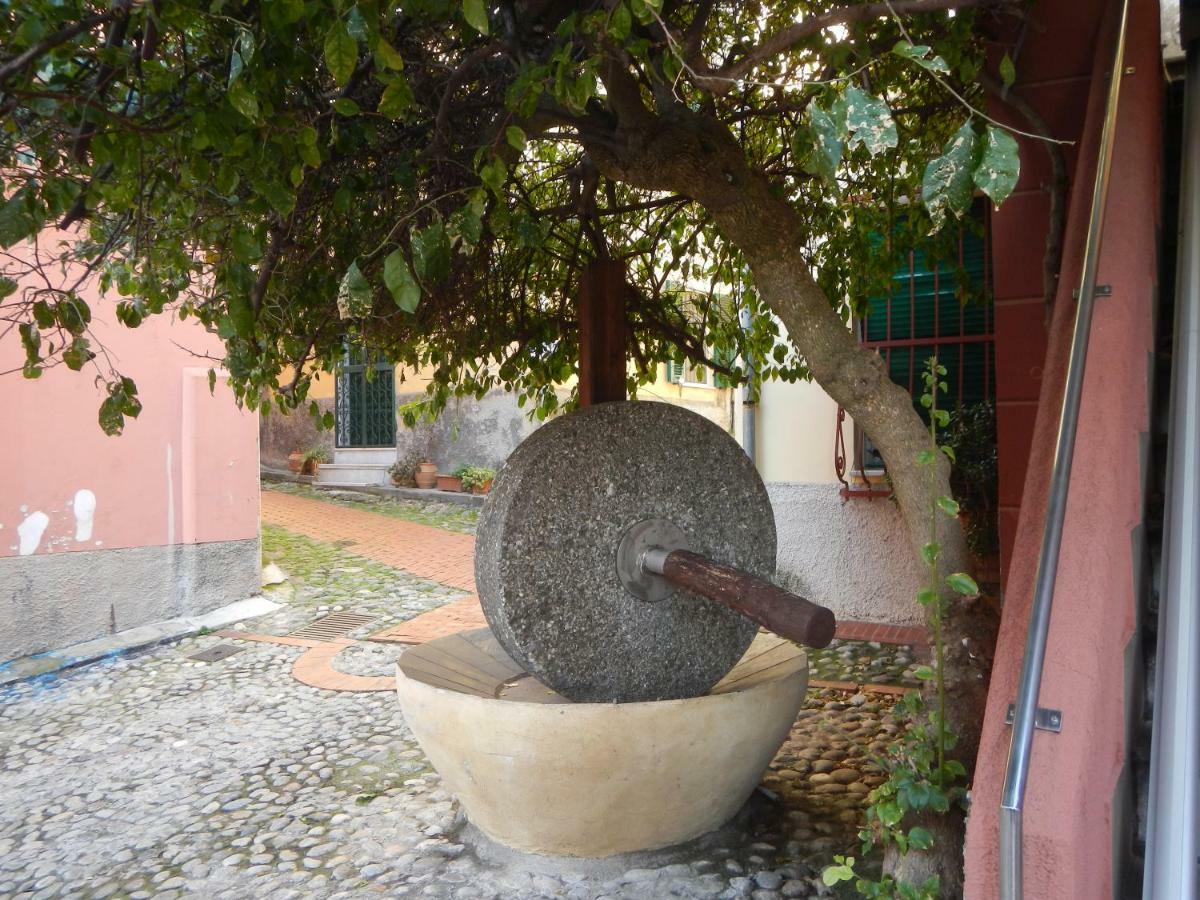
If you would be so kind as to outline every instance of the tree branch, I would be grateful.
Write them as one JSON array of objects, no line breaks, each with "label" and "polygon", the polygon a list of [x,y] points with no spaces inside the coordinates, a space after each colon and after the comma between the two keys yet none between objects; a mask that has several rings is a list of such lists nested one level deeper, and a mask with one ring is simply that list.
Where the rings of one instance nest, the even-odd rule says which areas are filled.
[{"label": "tree branch", "polygon": [[883,2],[844,7],[807,18],[771,35],[736,60],[717,68],[710,67],[700,59],[692,58],[687,60],[697,76],[699,85],[718,95],[727,93],[754,68],[773,57],[790,49],[803,40],[831,26],[849,24],[888,16],[894,13],[912,15],[954,9],[1013,5],[1017,0],[894,0],[894,2]]},{"label": "tree branch", "polygon": [[0,86],[4,85],[8,80],[37,61],[42,55],[93,28],[128,16],[135,5],[141,5],[124,0],[103,13],[90,16],[56,31],[0,67]]}]

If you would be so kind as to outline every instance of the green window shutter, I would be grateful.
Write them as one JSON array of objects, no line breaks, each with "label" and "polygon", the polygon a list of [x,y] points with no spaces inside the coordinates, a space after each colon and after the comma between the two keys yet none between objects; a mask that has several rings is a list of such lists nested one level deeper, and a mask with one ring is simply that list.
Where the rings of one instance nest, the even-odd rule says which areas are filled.
[{"label": "green window shutter", "polygon": [[681,363],[671,360],[666,363],[666,378],[669,383],[680,383],[682,380],[684,365]]}]

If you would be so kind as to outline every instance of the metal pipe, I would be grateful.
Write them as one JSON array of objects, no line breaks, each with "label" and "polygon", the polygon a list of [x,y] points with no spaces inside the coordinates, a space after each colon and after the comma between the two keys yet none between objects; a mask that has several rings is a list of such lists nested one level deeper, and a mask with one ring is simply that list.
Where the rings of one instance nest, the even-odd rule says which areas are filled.
[{"label": "metal pipe", "polygon": [[1196,703],[1200,695],[1200,562],[1196,551],[1200,544],[1200,246],[1200,68],[1200,42],[1188,46],[1184,126],[1181,159],[1180,207],[1174,342],[1171,379],[1162,577],[1159,609],[1158,638],[1143,897],[1148,898],[1192,898],[1198,896],[1197,856],[1200,851],[1197,816],[1200,805],[1200,722]]},{"label": "metal pipe", "polygon": [[1101,135],[1070,356],[1059,423],[1044,528],[1024,656],[1021,669],[1000,811],[999,854],[1001,900],[1020,900],[1023,895],[1023,802],[1029,771],[1036,712],[1047,641],[1070,478],[1094,300],[1096,277],[1110,172],[1128,18],[1129,0],[1123,0]]},{"label": "metal pipe", "polygon": [[[755,361],[751,355],[747,354],[744,360],[746,370],[747,382],[741,389],[742,419],[742,447],[753,464],[757,467],[756,424],[756,404],[751,386],[754,379]],[[751,315],[748,307],[743,307],[739,314],[740,327],[748,336],[751,328]]]}]

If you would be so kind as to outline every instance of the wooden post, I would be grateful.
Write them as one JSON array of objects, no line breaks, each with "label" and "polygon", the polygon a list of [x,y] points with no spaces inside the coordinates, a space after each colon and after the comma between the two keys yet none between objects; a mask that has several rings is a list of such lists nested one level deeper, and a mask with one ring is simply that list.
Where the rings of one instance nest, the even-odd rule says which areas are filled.
[{"label": "wooden post", "polygon": [[579,397],[581,406],[626,399],[627,339],[624,268],[621,262],[609,260],[596,260],[581,272],[580,281],[578,337],[579,343]]}]

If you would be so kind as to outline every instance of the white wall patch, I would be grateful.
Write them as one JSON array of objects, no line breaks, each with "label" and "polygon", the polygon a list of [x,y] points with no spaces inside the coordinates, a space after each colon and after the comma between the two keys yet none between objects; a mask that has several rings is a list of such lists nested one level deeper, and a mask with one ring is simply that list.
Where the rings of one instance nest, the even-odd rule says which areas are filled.
[{"label": "white wall patch", "polygon": [[41,541],[44,532],[49,523],[49,518],[43,511],[35,511],[27,516],[17,528],[19,539],[19,555],[31,555],[36,551]]},{"label": "white wall patch", "polygon": [[96,499],[94,493],[87,489],[81,489],[76,492],[72,504],[76,523],[75,534],[75,541],[82,542],[90,540],[92,535],[96,505]]}]

